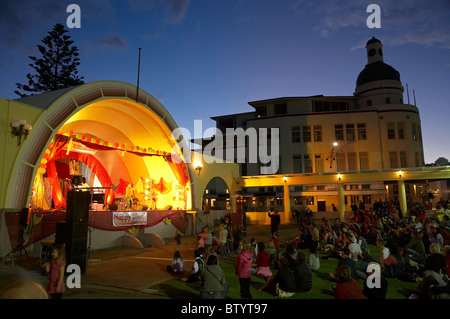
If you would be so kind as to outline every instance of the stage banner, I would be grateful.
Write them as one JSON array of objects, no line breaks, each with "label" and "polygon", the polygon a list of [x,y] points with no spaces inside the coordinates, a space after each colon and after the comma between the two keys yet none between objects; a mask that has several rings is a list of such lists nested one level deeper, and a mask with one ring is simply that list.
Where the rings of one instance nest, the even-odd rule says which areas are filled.
[{"label": "stage banner", "polygon": [[113,214],[113,224],[115,227],[132,226],[146,225],[147,223],[147,211],[114,211]]}]

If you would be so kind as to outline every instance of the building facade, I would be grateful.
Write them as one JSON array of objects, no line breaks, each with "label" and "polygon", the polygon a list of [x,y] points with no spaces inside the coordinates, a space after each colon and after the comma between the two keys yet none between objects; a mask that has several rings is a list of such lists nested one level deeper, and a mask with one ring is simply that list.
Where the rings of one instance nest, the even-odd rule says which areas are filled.
[{"label": "building facade", "polygon": [[[234,160],[239,162],[241,176],[260,176],[266,164],[258,158],[257,162],[249,160],[254,150],[251,146],[255,143],[250,133],[267,128],[267,144],[273,155],[273,146],[278,145],[278,169],[267,175],[300,176],[318,176],[330,174],[357,173],[423,167],[424,161],[420,115],[417,106],[409,103],[409,95],[406,104],[404,98],[405,90],[400,79],[400,73],[392,67],[384,62],[382,43],[375,37],[367,41],[366,48],[368,63],[358,76],[354,93],[350,96],[328,96],[284,97],[248,102],[254,110],[250,112],[212,117],[216,122],[216,128],[223,133],[234,134],[237,140],[246,140],[245,146],[227,144],[224,148],[234,148]],[[307,182],[311,184],[289,185],[290,208],[302,209],[307,206],[316,211],[332,211],[332,204],[339,202],[337,184],[324,184]],[[369,206],[379,199],[398,200],[398,186],[396,182],[366,180],[368,181],[345,184],[345,209],[350,210],[351,203],[363,203]],[[269,207],[275,207],[282,211],[285,206],[284,199],[286,192],[283,186],[248,187],[242,190],[245,205],[249,211],[267,211]],[[422,202],[427,194],[427,182],[410,180],[405,185],[406,199],[410,202]],[[245,149],[245,162],[239,153]],[[264,143],[258,134],[258,145]]]}]

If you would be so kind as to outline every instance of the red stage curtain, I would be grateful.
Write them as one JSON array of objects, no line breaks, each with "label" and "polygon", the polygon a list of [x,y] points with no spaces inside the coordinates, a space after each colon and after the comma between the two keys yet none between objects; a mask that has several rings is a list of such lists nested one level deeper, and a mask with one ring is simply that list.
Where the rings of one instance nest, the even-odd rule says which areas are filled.
[{"label": "red stage curtain", "polygon": [[[81,162],[85,163],[92,171],[96,175],[100,182],[103,187],[112,187],[112,183],[109,175],[102,165],[93,155],[89,154],[71,152],[67,155],[65,151],[60,151],[55,157],[55,159],[64,158],[69,158],[76,159]],[[105,203],[108,205],[113,204],[115,200],[114,189],[106,189],[105,192]]]},{"label": "red stage curtain", "polygon": [[[112,187],[112,183],[108,173],[104,168],[102,164],[93,156],[89,154],[85,154],[73,152],[70,152],[68,156],[65,151],[60,151],[52,157],[52,159],[47,164],[47,173],[50,180],[53,186],[52,191],[53,201],[56,209],[67,206],[62,193],[60,186],[55,164],[55,159],[66,158],[76,159],[86,164],[98,178],[103,187]],[[108,205],[113,204],[115,200],[115,195],[113,189],[107,189],[105,192],[105,203]]]},{"label": "red stage curtain", "polygon": [[119,185],[116,190],[116,194],[125,194],[126,192],[127,185],[130,183],[122,179],[120,179],[120,181]]},{"label": "red stage curtain", "polygon": [[186,166],[184,162],[176,163],[173,161],[171,156],[164,156],[165,161],[168,163],[178,181],[180,185],[185,186],[188,180],[188,176],[186,170]]},{"label": "red stage curtain", "polygon": [[66,207],[66,202],[63,195],[60,185],[59,180],[57,173],[55,162],[54,160],[51,160],[47,162],[47,175],[49,179],[49,181],[52,186],[52,197],[55,208],[55,209],[59,209],[61,207]]}]

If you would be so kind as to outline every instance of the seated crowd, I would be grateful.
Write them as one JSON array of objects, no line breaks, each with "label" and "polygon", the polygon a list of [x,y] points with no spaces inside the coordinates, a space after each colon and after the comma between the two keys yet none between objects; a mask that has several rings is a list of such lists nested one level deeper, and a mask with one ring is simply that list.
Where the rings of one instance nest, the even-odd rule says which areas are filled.
[{"label": "seated crowd", "polygon": [[[193,272],[184,281],[198,280],[202,282],[201,298],[226,298],[228,285],[218,263],[217,253],[227,256],[233,249],[237,252],[236,271],[241,287],[241,298],[250,298],[249,285],[251,276],[259,276],[265,280],[265,284],[260,289],[281,298],[310,291],[313,287],[313,272],[320,269],[320,260],[332,258],[337,261],[335,273],[328,274],[334,297],[338,299],[384,299],[388,290],[388,282],[385,278],[397,278],[404,281],[418,282],[417,288],[408,298],[450,298],[450,287],[448,280],[450,273],[450,202],[441,202],[433,217],[425,213],[425,205],[415,205],[403,216],[395,202],[375,202],[371,209],[367,209],[363,206],[353,207],[353,217],[345,222],[338,219],[323,219],[321,223],[311,219],[299,224],[298,235],[287,242],[282,252],[276,231],[267,242],[256,242],[253,237],[249,242],[243,240],[242,235],[236,236],[236,229],[230,227],[228,235],[229,240],[225,247],[217,242],[215,248],[199,247],[195,257],[205,258],[205,262],[194,262]],[[376,245],[380,250],[380,256],[371,256],[370,245]],[[211,262],[207,261],[211,254],[215,255]],[[376,271],[381,275],[376,278],[372,276]]]}]

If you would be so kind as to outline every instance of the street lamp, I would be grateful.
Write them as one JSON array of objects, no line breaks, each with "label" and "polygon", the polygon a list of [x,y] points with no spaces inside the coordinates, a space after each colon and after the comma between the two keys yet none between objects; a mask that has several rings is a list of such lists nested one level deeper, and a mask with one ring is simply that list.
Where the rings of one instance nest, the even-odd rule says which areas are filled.
[{"label": "street lamp", "polygon": [[197,173],[197,175],[200,175],[202,170],[203,166],[201,162],[197,162],[194,164],[194,168]]},{"label": "street lamp", "polygon": [[31,124],[27,123],[25,119],[19,119],[21,120],[17,120],[10,123],[12,130],[12,135],[18,137],[18,146],[21,146],[22,136],[24,136],[24,140],[28,135],[29,133],[32,128]]}]

